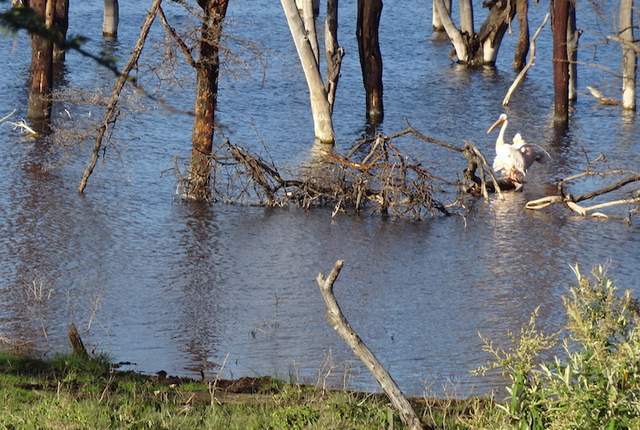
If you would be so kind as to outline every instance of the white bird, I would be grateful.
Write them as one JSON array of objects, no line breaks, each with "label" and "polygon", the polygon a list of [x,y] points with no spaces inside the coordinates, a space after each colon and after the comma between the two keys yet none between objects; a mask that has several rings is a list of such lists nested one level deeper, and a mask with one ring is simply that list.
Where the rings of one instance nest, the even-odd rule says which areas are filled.
[{"label": "white bird", "polygon": [[493,170],[497,173],[503,173],[507,179],[516,184],[516,189],[521,188],[528,169],[532,165],[534,161],[543,162],[542,151],[548,156],[550,155],[537,145],[527,144],[518,132],[513,138],[513,144],[505,143],[504,138],[505,132],[508,125],[507,115],[503,113],[498,119],[487,131],[488,134],[495,129],[498,125],[502,125],[496,142],[496,156],[493,163]]}]

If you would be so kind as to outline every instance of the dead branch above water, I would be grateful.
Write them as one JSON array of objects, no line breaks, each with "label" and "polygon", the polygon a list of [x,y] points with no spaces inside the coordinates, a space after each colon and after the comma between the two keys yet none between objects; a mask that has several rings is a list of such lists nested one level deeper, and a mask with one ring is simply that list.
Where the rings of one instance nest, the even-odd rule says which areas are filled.
[{"label": "dead branch above water", "polygon": [[333,293],[333,288],[343,266],[343,260],[337,260],[330,273],[325,277],[322,273],[318,274],[316,280],[326,307],[326,317],[331,326],[347,344],[358,358],[365,364],[398,412],[403,423],[411,430],[422,430],[422,426],[413,408],[389,373],[353,329],[344,315]]},{"label": "dead branch above water", "polygon": [[[406,129],[388,136],[381,134],[359,140],[345,155],[336,152],[333,146],[320,144],[314,146],[310,160],[288,175],[272,163],[227,140],[215,151],[215,157],[210,161],[213,165],[213,198],[224,203],[277,207],[292,205],[307,209],[314,207],[328,207],[333,209],[333,214],[349,211],[357,213],[367,211],[400,218],[421,219],[436,215],[459,214],[464,206],[462,202],[463,196],[470,194],[488,199],[490,193],[513,188],[513,184],[495,177],[491,167],[480,150],[469,141],[459,146],[425,135],[408,124]],[[462,174],[451,180],[435,174],[421,162],[410,157],[402,151],[397,140],[405,137],[414,138],[417,143],[428,143],[463,156],[460,161],[466,160],[467,166]],[[441,201],[440,196],[448,196],[448,202]],[[182,190],[187,185],[182,181]]]}]

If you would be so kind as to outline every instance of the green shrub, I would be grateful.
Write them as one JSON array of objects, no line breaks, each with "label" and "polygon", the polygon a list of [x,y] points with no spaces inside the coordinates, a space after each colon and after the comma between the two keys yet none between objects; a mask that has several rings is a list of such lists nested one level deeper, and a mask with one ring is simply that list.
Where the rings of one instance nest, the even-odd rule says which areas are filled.
[{"label": "green shrub", "polygon": [[[567,317],[566,329],[557,335],[547,336],[536,328],[537,311],[533,314],[529,324],[516,336],[511,336],[515,346],[510,350],[500,349],[485,341],[485,349],[495,358],[489,365],[479,369],[480,373],[499,368],[511,383],[507,389],[509,396],[505,402],[494,407],[476,411],[468,423],[472,428],[557,429],[640,429],[640,335],[638,307],[628,290],[621,295],[602,267],[595,268],[591,277],[583,276],[576,266],[577,283],[563,299]],[[561,345],[562,354],[547,363],[538,363],[540,352]]]}]

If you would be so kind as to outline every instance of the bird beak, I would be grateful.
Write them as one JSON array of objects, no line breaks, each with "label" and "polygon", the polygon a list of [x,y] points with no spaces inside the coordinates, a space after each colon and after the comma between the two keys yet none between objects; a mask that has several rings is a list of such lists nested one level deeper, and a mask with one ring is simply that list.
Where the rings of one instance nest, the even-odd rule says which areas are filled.
[{"label": "bird beak", "polygon": [[491,132],[498,126],[504,122],[504,120],[503,118],[499,118],[495,123],[493,123],[487,131],[487,135],[488,134]]}]

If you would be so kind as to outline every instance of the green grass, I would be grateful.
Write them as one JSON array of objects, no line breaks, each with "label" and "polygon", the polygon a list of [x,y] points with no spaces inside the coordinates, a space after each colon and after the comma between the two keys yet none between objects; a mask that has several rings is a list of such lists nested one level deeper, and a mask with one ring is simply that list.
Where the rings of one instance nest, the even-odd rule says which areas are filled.
[{"label": "green grass", "polygon": [[[103,357],[87,360],[71,355],[59,356],[47,361],[0,353],[0,429],[196,429],[388,429],[392,420],[394,429],[403,429],[398,416],[384,396],[340,391],[321,391],[312,387],[289,384],[270,378],[251,379],[249,386],[242,380],[234,382],[222,381],[213,393],[209,384],[192,380],[176,381],[170,378],[161,381],[156,378],[129,372],[113,372],[108,360]],[[446,428],[460,428],[456,416],[460,411],[467,410],[467,406],[460,407],[457,402],[415,401],[416,407],[428,428],[437,423],[447,423]],[[238,393],[230,392],[244,382]]]}]

